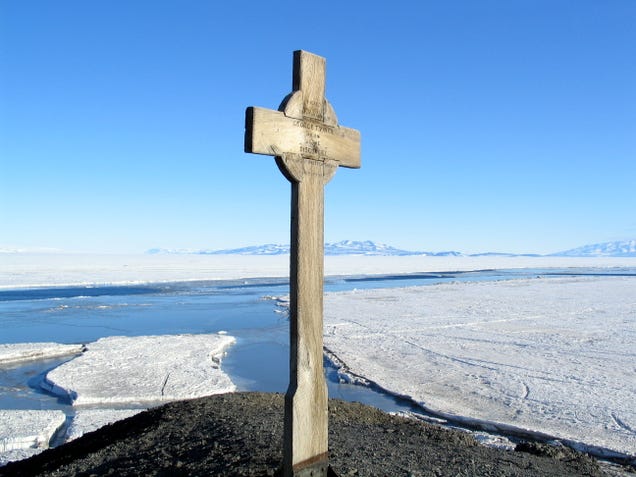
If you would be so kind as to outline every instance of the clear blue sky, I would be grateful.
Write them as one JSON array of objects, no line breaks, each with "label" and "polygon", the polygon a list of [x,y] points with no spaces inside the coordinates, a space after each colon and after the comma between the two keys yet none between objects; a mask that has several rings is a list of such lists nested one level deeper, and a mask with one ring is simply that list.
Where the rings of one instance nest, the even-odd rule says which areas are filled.
[{"label": "clear blue sky", "polygon": [[243,153],[244,110],[251,105],[275,109],[291,88],[292,50],[303,49],[327,57],[327,95],[343,125],[362,131],[362,170],[340,169],[326,189],[326,241],[369,239],[407,249],[549,253],[588,243],[636,237],[636,0],[535,0],[250,2],[242,1],[38,1],[0,0],[0,247],[51,247],[71,251],[138,252],[151,248],[224,248],[289,240],[289,186],[271,157]]}]

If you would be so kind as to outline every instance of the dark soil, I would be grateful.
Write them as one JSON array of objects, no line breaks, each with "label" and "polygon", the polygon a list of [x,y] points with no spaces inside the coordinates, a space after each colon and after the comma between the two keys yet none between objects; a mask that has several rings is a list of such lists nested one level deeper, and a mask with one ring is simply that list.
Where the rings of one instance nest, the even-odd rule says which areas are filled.
[{"label": "dark soil", "polygon": [[[12,463],[0,469],[0,476],[140,476],[275,476],[282,460],[283,398],[281,394],[249,393],[235,393],[167,404],[105,427],[57,448],[48,450],[27,460]],[[601,476],[606,475],[593,458],[564,448],[556,452],[537,444],[523,446],[528,451],[505,451],[481,446],[467,433],[450,430],[413,420],[389,415],[369,406],[330,399],[329,405],[330,427],[329,439],[331,468],[340,476],[454,476]]]}]

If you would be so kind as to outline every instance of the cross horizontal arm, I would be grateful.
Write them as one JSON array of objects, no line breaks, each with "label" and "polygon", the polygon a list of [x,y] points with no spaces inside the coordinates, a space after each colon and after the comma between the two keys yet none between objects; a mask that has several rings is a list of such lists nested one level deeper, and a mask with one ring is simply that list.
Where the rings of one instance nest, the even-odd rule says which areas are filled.
[{"label": "cross horizontal arm", "polygon": [[333,126],[308,119],[299,119],[288,117],[282,112],[255,107],[248,107],[246,113],[245,152],[268,155],[281,156],[292,154],[301,156],[310,159],[325,161],[329,160],[337,162],[339,166],[354,168],[360,168],[360,133],[356,130],[339,126]]}]

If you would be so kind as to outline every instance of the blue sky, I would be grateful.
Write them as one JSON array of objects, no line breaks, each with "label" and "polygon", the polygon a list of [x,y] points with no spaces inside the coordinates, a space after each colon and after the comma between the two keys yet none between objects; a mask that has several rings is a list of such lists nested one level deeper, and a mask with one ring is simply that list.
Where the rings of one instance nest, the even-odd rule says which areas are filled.
[{"label": "blue sky", "polygon": [[291,88],[292,51],[302,48],[327,58],[327,95],[342,125],[362,131],[362,169],[341,169],[326,187],[326,240],[369,239],[407,249],[549,253],[589,243],[636,237],[636,8],[634,0],[551,0],[343,2],[81,1],[35,1],[3,0],[0,9],[0,247],[51,247],[69,251],[142,252],[149,248],[223,248],[262,243],[288,243],[290,187],[270,157],[243,153],[244,111],[248,105],[275,109]]}]

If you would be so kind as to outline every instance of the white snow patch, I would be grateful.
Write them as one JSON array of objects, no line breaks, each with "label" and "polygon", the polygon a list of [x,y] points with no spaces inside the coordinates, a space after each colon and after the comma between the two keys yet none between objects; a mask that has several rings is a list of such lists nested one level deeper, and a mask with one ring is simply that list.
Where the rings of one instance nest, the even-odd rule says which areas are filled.
[{"label": "white snow patch", "polygon": [[39,343],[27,343],[5,344],[0,344],[0,366],[10,364],[35,360],[55,358],[63,356],[68,356],[76,354],[80,354],[85,350],[84,345],[78,344],[41,343]]},{"label": "white snow patch", "polygon": [[65,433],[65,441],[70,441],[80,437],[85,434],[96,430],[104,426],[127,418],[144,411],[144,409],[83,409],[77,411]]},{"label": "white snow patch", "polygon": [[516,444],[506,437],[485,432],[476,431],[478,432],[472,432],[471,434],[480,444],[485,446],[490,447],[512,451],[516,448]]},{"label": "white snow patch", "polygon": [[235,342],[235,338],[227,335],[210,334],[206,335],[181,335],[126,337],[107,337],[87,345],[87,351],[82,355],[54,369],[48,373],[42,386],[50,392],[70,398],[74,405],[138,403],[148,403],[193,398],[219,393],[235,391],[235,387],[228,376],[220,369],[220,362],[225,350]]},{"label": "white snow patch", "polygon": [[445,284],[397,289],[382,289],[329,293],[325,297],[325,346],[355,375],[361,376],[398,395],[407,396],[439,415],[488,424],[494,429],[513,429],[569,441],[583,449],[632,456],[636,455],[636,371],[634,367],[636,360],[636,278],[595,277],[591,278],[555,278]]},{"label": "white snow patch", "polygon": [[46,449],[55,433],[65,424],[66,416],[62,411],[56,410],[0,410],[0,461],[5,462],[13,460],[13,456],[4,455],[12,451],[28,449]]}]

